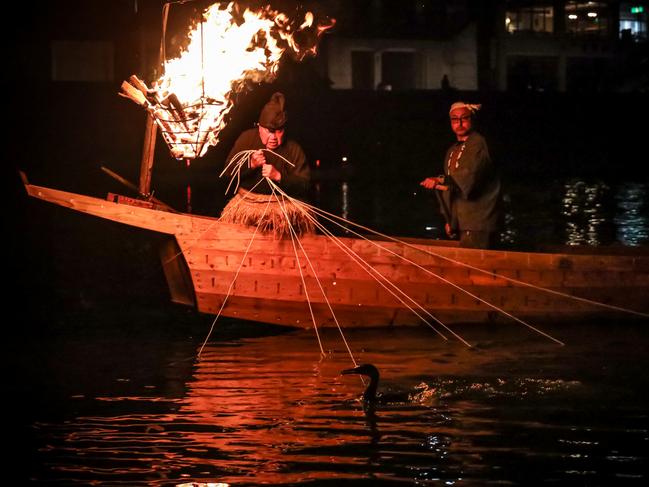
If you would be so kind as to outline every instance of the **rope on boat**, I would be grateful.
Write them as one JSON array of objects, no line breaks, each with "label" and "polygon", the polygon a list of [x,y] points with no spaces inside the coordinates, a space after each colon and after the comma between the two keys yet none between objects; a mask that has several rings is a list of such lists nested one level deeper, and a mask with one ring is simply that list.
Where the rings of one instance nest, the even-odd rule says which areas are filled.
[{"label": "rope on boat", "polygon": [[[469,347],[470,345],[394,284],[353,251],[342,244],[340,240],[315,219],[306,208],[379,248],[401,259],[444,282],[541,335],[561,345],[564,343],[519,318],[409,259],[348,228],[333,219],[339,220],[417,251],[493,277],[498,277],[510,282],[590,304],[647,317],[648,314],[575,296],[518,280],[476,267],[437,253],[422,249],[403,241],[325,211],[291,197],[284,192],[269,178],[265,178],[288,223],[292,242],[311,315],[321,351],[324,354],[313,311],[295,242],[297,240],[322,292],[354,364],[356,363],[350,348],[310,260],[297,235],[289,219],[284,206],[278,195],[286,198],[320,229],[376,281],[441,336],[447,338],[384,284],[381,279],[385,281]],[[222,172],[221,177],[233,166],[233,174],[227,192],[236,178],[239,187],[239,173],[242,166],[249,162],[254,149],[237,153]],[[214,322],[199,354],[207,342],[215,324],[223,309],[226,301],[241,269],[240,265]],[[259,227],[258,224],[244,255],[244,261]],[[284,158],[271,150],[267,150],[279,157]],[[202,238],[204,232],[197,240]]]},{"label": "rope on boat", "polygon": [[389,293],[445,340],[449,339],[443,334],[393,291],[387,285],[391,286],[431,318],[446,329],[469,347],[472,347],[458,335],[457,335],[433,315],[402,290],[374,268],[359,255],[347,247],[311,215],[309,215],[316,227],[320,229],[344,252]]},{"label": "rope on boat", "polygon": [[[230,170],[231,177],[225,193],[227,194],[236,178],[237,182],[233,191],[236,193],[240,184],[240,171],[243,166],[246,165],[250,168],[250,159],[253,154],[259,150],[275,155],[291,166],[296,167],[293,163],[281,155],[270,149],[262,148],[264,149],[244,150],[235,154],[224,168],[218,177],[222,177]],[[264,179],[260,179],[258,184]]]},{"label": "rope on boat", "polygon": [[[165,261],[163,261],[163,266],[169,263],[174,260],[181,255],[186,251],[191,250],[198,242],[202,240],[205,235],[217,224],[219,223],[219,219],[215,219],[208,227],[208,228],[197,237],[195,238],[195,242],[185,248],[185,250],[178,252]],[[254,190],[261,182],[261,180],[255,184],[252,189]],[[237,204],[239,203],[234,203]]]},{"label": "rope on boat", "polygon": [[[295,233],[293,227],[288,223],[292,232],[291,236],[296,254],[297,258],[297,251],[295,248],[295,241],[296,239],[305,257],[314,276],[329,310],[341,336],[343,342],[350,356],[355,367],[358,365],[351,349],[330,303],[328,299],[311,261],[308,256],[301,242]],[[276,190],[281,192],[281,189],[267,177],[269,183],[273,189],[273,193],[274,195]],[[303,284],[306,292],[306,284],[303,279]],[[278,200],[278,201],[283,210],[283,204]],[[309,307],[311,310],[311,305],[309,301]],[[295,200],[291,202],[295,205]],[[315,318],[314,320],[314,327],[315,325]],[[302,276],[301,269],[300,272]]]},{"label": "rope on boat", "polygon": [[[323,357],[325,354],[316,321],[303,272],[302,270],[302,266],[295,243],[296,240],[299,240],[282,203],[276,195],[275,189],[272,185],[272,195],[274,195],[281,209],[285,214],[291,234],[291,240],[298,266],[302,283],[310,314],[321,353]],[[347,346],[350,355],[356,367],[356,362],[349,346]],[[303,248],[302,249],[306,260],[310,263],[309,258]],[[347,344],[343,336],[343,341]]]},{"label": "rope on boat", "polygon": [[[315,229],[311,221],[305,218],[297,203],[288,205],[281,208],[278,200],[284,198],[275,194],[264,194],[252,193],[245,189],[239,188],[238,192],[228,203],[223,210],[219,219],[223,222],[251,226],[260,225],[261,233],[270,234],[277,240],[291,237],[289,223],[299,236],[315,233]],[[263,203],[272,202],[263,217],[261,213]]]},{"label": "rope on boat", "polygon": [[[451,258],[438,253],[422,249],[392,236],[377,231],[320,209],[305,202],[300,201],[301,204],[318,213],[322,216],[326,215],[350,224],[358,228],[420,252],[481,273],[489,276],[503,279],[509,282],[558,296],[592,305],[601,307],[642,317],[649,317],[649,313],[646,313],[626,308],[608,304],[577,296],[533,284],[480,268]],[[239,171],[242,165],[247,162],[249,165],[249,159],[255,150],[246,150],[238,153],[234,156],[227,167],[222,171],[221,176],[226,172],[235,159],[244,159],[237,163],[236,174],[232,177],[239,176]],[[331,222],[341,227],[370,242],[374,242],[359,234],[327,218]],[[280,155],[273,151],[268,149],[261,149],[276,155],[292,165],[292,163]],[[396,254],[394,254],[410,263],[415,263]],[[284,193],[284,196],[294,201],[294,199]],[[390,251],[379,245],[376,244],[379,248]]]},{"label": "rope on boat", "polygon": [[[551,294],[596,306],[606,308],[611,310],[630,314],[642,317],[649,317],[649,313],[642,312],[631,309],[608,304],[573,295],[559,291],[547,288],[509,277],[490,271],[478,268],[469,264],[463,263],[454,259],[428,251],[422,249],[418,249],[420,252],[449,261],[449,262],[460,265],[466,268],[477,271],[492,277],[497,277],[513,283]],[[417,247],[411,246],[413,248],[417,249]],[[407,242],[406,245],[410,246]]]},{"label": "rope on boat", "polygon": [[[456,284],[429,270],[417,263],[387,248],[380,245],[364,236],[345,227],[332,219],[327,217],[329,213],[307,204],[304,204],[313,211],[326,219],[339,226],[379,248],[397,257],[448,284],[471,297],[483,303],[497,311],[527,327],[528,328],[560,345],[565,345],[564,343],[539,329],[499,307],[485,300]],[[355,226],[362,227],[362,226],[340,217],[335,216],[337,219],[342,220]],[[390,239],[406,245],[406,243],[394,238]],[[368,229],[374,234],[383,235],[378,232]],[[457,336],[451,329],[443,326],[457,337]]]},{"label": "rope on boat", "polygon": [[[314,225],[321,230],[342,250],[390,294],[437,333],[445,340],[449,339],[443,334],[392,290],[386,286],[385,282],[409,300],[431,318],[443,327],[450,333],[467,346],[472,347],[469,343],[451,329],[413,299],[402,290],[374,268],[365,260],[352,250],[347,247],[336,237],[314,218],[310,213],[305,211],[305,216],[313,221]],[[277,191],[282,191],[278,187]]]},{"label": "rope on boat", "polygon": [[[649,313],[642,312],[630,309],[596,301],[536,285],[477,267],[437,253],[422,249],[409,243],[385,234],[330,213],[307,204],[313,210],[323,215],[328,215],[338,219],[379,236],[400,244],[424,254],[445,260],[449,262],[469,269],[474,270],[489,276],[500,278],[507,281],[537,290],[588,304],[643,317],[649,317]],[[340,224],[329,220],[342,228],[358,235]],[[361,237],[371,242],[374,242],[369,240],[361,235]],[[380,248],[390,251],[383,247],[379,246]],[[402,256],[398,256],[404,259]]]},{"label": "rope on boat", "polygon": [[228,298],[231,294],[234,284],[242,268],[248,253],[251,247],[258,230],[259,226],[258,225],[255,229],[242,258],[234,277],[231,282],[229,286],[228,290],[224,298],[220,308],[216,316],[213,321],[209,331],[198,353],[198,358],[200,359],[201,354],[211,335],[213,331],[214,327],[224,308]]}]

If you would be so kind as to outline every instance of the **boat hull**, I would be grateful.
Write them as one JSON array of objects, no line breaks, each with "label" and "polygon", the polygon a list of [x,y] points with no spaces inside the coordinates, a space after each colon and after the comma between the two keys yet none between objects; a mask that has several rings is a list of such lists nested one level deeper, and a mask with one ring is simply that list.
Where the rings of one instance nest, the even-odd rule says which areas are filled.
[{"label": "boat hull", "polygon": [[[379,326],[460,321],[481,321],[502,315],[501,311],[519,317],[579,318],[621,312],[619,308],[644,313],[648,312],[649,278],[649,254],[623,255],[516,252],[509,251],[464,249],[441,242],[422,240],[367,240],[359,237],[333,238],[322,235],[307,235],[298,240],[279,240],[246,226],[222,223],[218,219],[126,204],[114,197],[107,200],[26,184],[27,192],[32,196],[78,211],[141,228],[170,235],[170,243],[161,255],[172,298],[176,302],[196,306],[200,312],[262,322],[302,327],[321,326]],[[605,304],[600,306],[586,300]]]}]

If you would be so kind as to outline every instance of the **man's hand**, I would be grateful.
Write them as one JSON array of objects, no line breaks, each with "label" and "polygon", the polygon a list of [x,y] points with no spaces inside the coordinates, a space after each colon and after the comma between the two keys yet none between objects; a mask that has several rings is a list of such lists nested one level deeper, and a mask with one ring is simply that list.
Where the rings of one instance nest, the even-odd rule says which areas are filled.
[{"label": "man's hand", "polygon": [[262,166],[266,164],[266,159],[262,150],[258,150],[254,152],[253,152],[252,156],[250,160],[250,167],[252,168],[256,168]]},{"label": "man's hand", "polygon": [[264,164],[262,167],[262,176],[270,179],[276,182],[280,182],[282,177],[281,174],[273,165],[269,164]]},{"label": "man's hand", "polygon": [[420,185],[427,189],[435,189],[435,187],[442,184],[443,182],[441,177],[428,177],[421,182]]}]

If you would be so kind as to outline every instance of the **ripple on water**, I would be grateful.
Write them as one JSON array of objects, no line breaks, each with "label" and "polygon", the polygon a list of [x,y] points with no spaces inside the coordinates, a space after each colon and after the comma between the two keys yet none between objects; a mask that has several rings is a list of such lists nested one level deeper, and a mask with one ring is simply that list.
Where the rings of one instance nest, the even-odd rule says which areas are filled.
[{"label": "ripple on water", "polygon": [[[348,338],[359,350],[357,361],[376,363],[382,374],[380,393],[400,400],[379,403],[370,412],[358,401],[365,386],[357,376],[341,376],[339,371],[348,368],[351,360],[333,334],[323,333],[331,353],[321,360],[311,333],[303,332],[262,337],[208,345],[198,362],[151,361],[146,368],[157,369],[157,380],[126,374],[128,357],[124,357],[124,369],[114,371],[115,380],[102,394],[92,393],[93,367],[89,367],[88,384],[77,384],[67,400],[70,407],[62,420],[34,422],[32,435],[39,446],[34,458],[39,466],[30,473],[33,479],[64,485],[99,483],[134,485],[175,485],[192,481],[225,483],[231,485],[317,485],[366,482],[483,485],[490,483],[521,484],[541,478],[549,482],[568,483],[583,479],[604,485],[612,479],[630,484],[645,479],[647,423],[646,399],[635,396],[618,380],[613,389],[610,376],[593,375],[602,365],[617,366],[626,377],[642,363],[641,344],[620,343],[616,354],[580,354],[591,362],[582,376],[565,358],[585,351],[526,341],[470,351],[457,344],[441,343],[425,331],[414,329],[390,333],[371,331],[350,332]],[[624,405],[614,399],[626,393]]]}]

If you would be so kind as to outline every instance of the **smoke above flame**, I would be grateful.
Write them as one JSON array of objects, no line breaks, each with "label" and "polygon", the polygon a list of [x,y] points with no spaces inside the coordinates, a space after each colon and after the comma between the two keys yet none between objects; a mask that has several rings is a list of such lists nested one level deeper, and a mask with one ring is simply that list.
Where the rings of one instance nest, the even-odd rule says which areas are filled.
[{"label": "smoke above flame", "polygon": [[209,147],[217,144],[220,131],[224,128],[226,116],[233,107],[233,97],[251,83],[271,82],[276,78],[282,56],[287,50],[300,60],[309,55],[315,55],[321,34],[334,25],[334,20],[318,25],[310,11],[302,19],[296,20],[267,6],[259,10],[242,10],[233,2],[226,6],[215,4],[205,10],[201,20],[192,27],[187,35],[188,44],[178,57],[164,62],[164,74],[149,87],[134,76],[122,84],[121,95],[129,97],[146,108],[159,126],[173,157],[180,159],[191,159],[203,156]]}]

